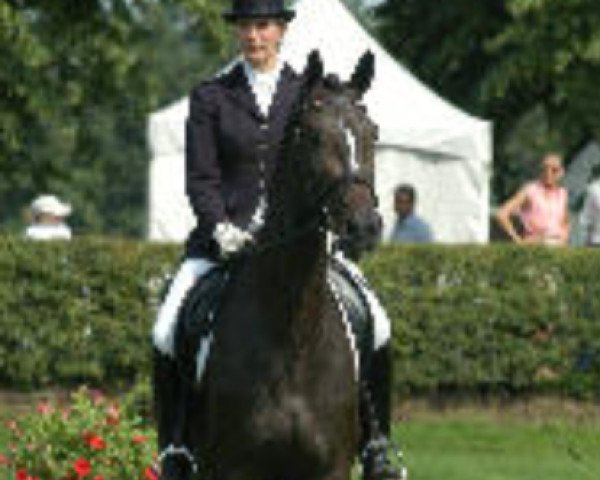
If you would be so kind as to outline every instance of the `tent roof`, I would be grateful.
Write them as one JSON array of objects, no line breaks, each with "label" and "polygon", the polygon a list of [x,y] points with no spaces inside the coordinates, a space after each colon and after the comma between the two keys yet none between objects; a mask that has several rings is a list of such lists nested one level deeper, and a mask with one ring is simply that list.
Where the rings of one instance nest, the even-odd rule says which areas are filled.
[{"label": "tent roof", "polygon": [[[486,163],[491,162],[491,130],[489,122],[468,115],[450,104],[429,89],[398,63],[368,34],[339,0],[298,0],[295,4],[296,18],[291,22],[281,50],[282,57],[299,72],[303,70],[309,52],[316,48],[320,51],[327,73],[337,73],[343,79],[349,78],[360,56],[369,48],[375,56],[375,79],[365,98],[370,114],[379,127],[380,133],[379,144],[394,146],[411,150],[422,150],[449,157],[464,158]],[[152,114],[150,121],[150,137],[155,154],[161,154],[162,146],[172,149],[174,144],[182,150],[184,141],[182,124],[187,115],[187,98]]]}]

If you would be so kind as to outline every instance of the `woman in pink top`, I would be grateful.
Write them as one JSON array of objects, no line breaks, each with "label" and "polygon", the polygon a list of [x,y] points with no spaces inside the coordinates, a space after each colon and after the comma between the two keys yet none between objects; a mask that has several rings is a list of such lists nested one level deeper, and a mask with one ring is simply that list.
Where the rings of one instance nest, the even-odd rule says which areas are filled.
[{"label": "woman in pink top", "polygon": [[[543,158],[541,174],[539,179],[526,184],[514,195],[503,204],[498,211],[496,217],[500,225],[509,237],[517,243],[563,245],[568,244],[569,230],[568,197],[566,189],[561,187],[559,183],[564,173],[561,157],[557,154],[549,153]],[[515,214],[519,216],[525,230],[521,236],[517,231],[511,219]]]}]

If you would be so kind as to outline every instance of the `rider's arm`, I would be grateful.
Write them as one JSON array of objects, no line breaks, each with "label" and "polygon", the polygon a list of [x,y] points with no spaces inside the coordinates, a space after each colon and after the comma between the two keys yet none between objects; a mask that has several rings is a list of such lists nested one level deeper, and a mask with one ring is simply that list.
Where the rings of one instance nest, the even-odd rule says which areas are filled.
[{"label": "rider's arm", "polygon": [[522,188],[502,205],[498,210],[496,214],[496,219],[503,230],[515,243],[523,243],[523,238],[518,233],[513,223],[512,218],[517,212],[523,208],[527,200],[527,196],[526,187]]},{"label": "rider's arm", "polygon": [[209,236],[213,234],[216,224],[227,221],[225,206],[221,191],[221,168],[217,153],[217,139],[215,135],[218,109],[215,100],[216,94],[214,86],[210,83],[205,83],[195,88],[191,93],[189,116],[186,123],[186,192],[198,223],[199,228]]}]

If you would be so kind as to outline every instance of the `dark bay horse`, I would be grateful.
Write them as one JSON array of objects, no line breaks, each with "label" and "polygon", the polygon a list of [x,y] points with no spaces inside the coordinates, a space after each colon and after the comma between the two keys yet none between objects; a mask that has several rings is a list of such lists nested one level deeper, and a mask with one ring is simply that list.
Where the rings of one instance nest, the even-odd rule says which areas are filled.
[{"label": "dark bay horse", "polygon": [[282,157],[268,192],[265,224],[257,235],[254,249],[236,264],[215,327],[210,356],[202,382],[195,392],[189,417],[190,444],[200,465],[199,478],[216,480],[349,480],[359,441],[357,362],[349,325],[327,278],[328,259],[327,230],[334,231],[344,241],[371,243],[378,236],[380,224],[373,188],[375,128],[359,101],[370,84],[373,73],[373,57],[369,52],[361,58],[349,82],[342,83],[334,76],[324,76],[322,63],[317,53],[312,52],[305,70],[296,107],[287,127]]}]

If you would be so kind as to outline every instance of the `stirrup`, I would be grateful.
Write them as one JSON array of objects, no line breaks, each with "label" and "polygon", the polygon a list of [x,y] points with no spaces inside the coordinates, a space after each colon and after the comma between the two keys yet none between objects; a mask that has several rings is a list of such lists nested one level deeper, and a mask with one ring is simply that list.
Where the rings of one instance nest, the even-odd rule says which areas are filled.
[{"label": "stirrup", "polygon": [[171,456],[182,456],[190,463],[193,474],[196,474],[198,470],[198,466],[193,456],[187,447],[183,445],[178,447],[177,447],[172,444],[170,444],[159,454],[158,459],[160,465],[166,457]]},{"label": "stirrup", "polygon": [[[368,441],[360,455],[362,461],[363,469],[363,480],[408,480],[408,471],[404,463],[402,451],[398,448],[393,448],[390,441],[382,434]],[[392,451],[394,460],[389,459],[388,452]]]}]

